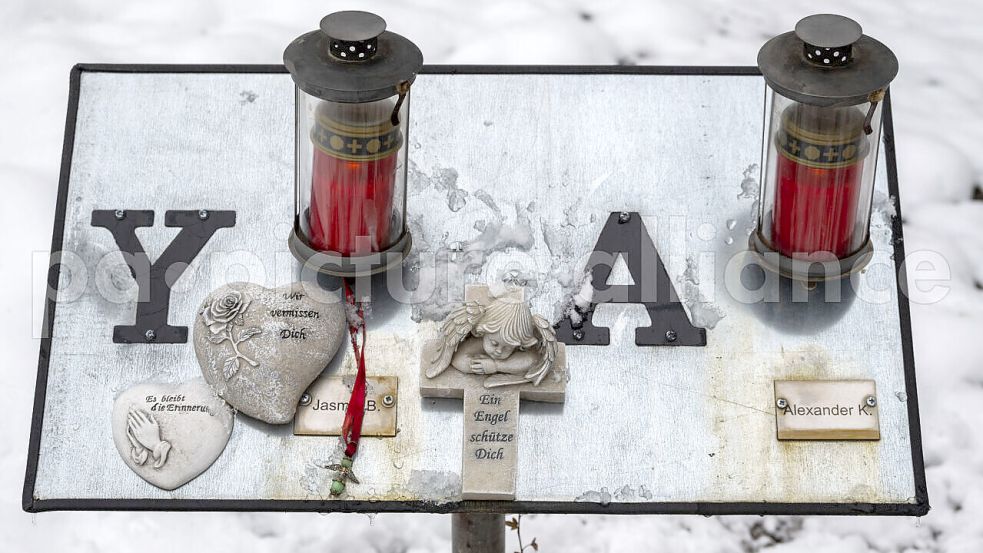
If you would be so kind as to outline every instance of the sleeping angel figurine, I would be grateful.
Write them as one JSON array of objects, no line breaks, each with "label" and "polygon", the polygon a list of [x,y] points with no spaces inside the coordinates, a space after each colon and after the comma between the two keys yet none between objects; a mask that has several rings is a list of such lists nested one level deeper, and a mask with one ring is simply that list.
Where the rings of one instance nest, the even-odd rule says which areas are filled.
[{"label": "sleeping angel figurine", "polygon": [[426,360],[426,377],[434,378],[450,367],[467,374],[488,375],[483,387],[490,388],[529,383],[537,386],[552,369],[557,356],[557,341],[551,325],[544,318],[533,314],[525,302],[509,298],[495,298],[487,306],[473,300],[456,307],[443,322],[439,345]]}]

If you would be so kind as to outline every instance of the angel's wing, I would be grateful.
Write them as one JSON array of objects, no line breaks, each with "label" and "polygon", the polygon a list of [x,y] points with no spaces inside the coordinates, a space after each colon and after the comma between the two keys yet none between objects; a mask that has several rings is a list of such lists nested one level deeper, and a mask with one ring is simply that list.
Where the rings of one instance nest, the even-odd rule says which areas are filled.
[{"label": "angel's wing", "polygon": [[459,345],[471,332],[483,313],[483,307],[476,302],[467,302],[453,309],[441,326],[441,333],[438,346],[427,360],[428,366],[425,373],[428,378],[432,378],[442,373],[450,364],[453,356]]},{"label": "angel's wing", "polygon": [[552,369],[557,356],[558,348],[555,332],[549,322],[541,316],[535,315],[533,317],[536,327],[540,334],[541,343],[540,350],[542,357],[542,362],[538,367],[526,374],[526,379],[535,384],[533,385],[539,385],[543,379],[549,372]]}]

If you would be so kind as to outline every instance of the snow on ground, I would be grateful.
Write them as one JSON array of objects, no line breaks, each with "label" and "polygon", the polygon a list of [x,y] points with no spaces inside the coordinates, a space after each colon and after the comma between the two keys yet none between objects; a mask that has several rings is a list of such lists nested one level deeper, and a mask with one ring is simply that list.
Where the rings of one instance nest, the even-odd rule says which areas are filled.
[{"label": "snow on ground", "polygon": [[903,67],[893,91],[907,251],[936,251],[946,257],[952,273],[945,299],[926,304],[933,291],[914,291],[913,322],[928,481],[933,511],[923,519],[758,517],[620,517],[530,516],[523,519],[524,536],[536,536],[544,551],[756,551],[825,553],[942,551],[958,553],[983,552],[983,412],[983,246],[983,202],[970,200],[983,172],[983,146],[983,73],[978,64],[983,45],[983,9],[974,0],[920,1],[815,2],[618,0],[590,4],[581,0],[455,2],[447,0],[275,3],[252,0],[86,1],[5,0],[0,7],[0,180],[8,197],[2,204],[3,238],[0,242],[4,366],[0,373],[5,416],[0,419],[0,551],[143,552],[190,550],[309,551],[449,551],[448,516],[365,515],[55,513],[33,516],[20,512],[20,497],[34,384],[44,274],[32,270],[32,252],[47,251],[59,168],[69,69],[76,62],[145,63],[278,63],[283,46],[329,11],[348,8],[368,9],[386,16],[392,28],[418,41],[430,63],[724,64],[752,65],[761,42],[818,9],[851,16],[896,51]]}]

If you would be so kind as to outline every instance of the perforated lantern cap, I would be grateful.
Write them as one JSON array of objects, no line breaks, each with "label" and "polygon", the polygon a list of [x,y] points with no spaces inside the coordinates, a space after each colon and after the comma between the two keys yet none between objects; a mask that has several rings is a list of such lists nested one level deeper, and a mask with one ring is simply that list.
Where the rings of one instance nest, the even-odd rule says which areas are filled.
[{"label": "perforated lantern cap", "polygon": [[800,102],[824,107],[854,105],[877,99],[898,73],[898,60],[892,51],[879,41],[862,34],[861,26],[851,19],[838,15],[820,14],[807,17],[798,22],[794,31],[779,35],[768,41],[760,50],[757,59],[759,68],[770,87],[784,96]]},{"label": "perforated lantern cap", "polygon": [[386,21],[374,14],[361,11],[344,11],[330,14],[322,19],[319,29],[299,36],[284,51],[284,63],[297,86],[307,94],[329,101],[348,103],[360,103],[376,101],[405,92],[423,66],[423,55],[414,43],[400,35],[386,31]]}]

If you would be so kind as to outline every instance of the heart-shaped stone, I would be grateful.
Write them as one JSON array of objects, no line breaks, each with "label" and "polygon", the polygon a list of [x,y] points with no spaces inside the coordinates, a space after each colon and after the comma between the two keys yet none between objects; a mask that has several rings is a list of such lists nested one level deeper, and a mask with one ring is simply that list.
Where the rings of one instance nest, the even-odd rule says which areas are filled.
[{"label": "heart-shaped stone", "polygon": [[221,286],[206,298],[196,314],[193,330],[195,351],[205,379],[221,397],[243,414],[273,424],[283,424],[293,420],[301,395],[319,375],[337,352],[346,331],[345,309],[338,297],[325,293],[317,298],[311,297],[301,282],[270,290],[252,283],[239,282]]},{"label": "heart-shaped stone", "polygon": [[208,469],[221,454],[229,441],[233,427],[234,411],[200,378],[179,384],[157,383],[139,384],[123,392],[115,401],[112,418],[112,430],[114,442],[126,465],[147,482],[165,490],[173,490],[190,481]]}]

